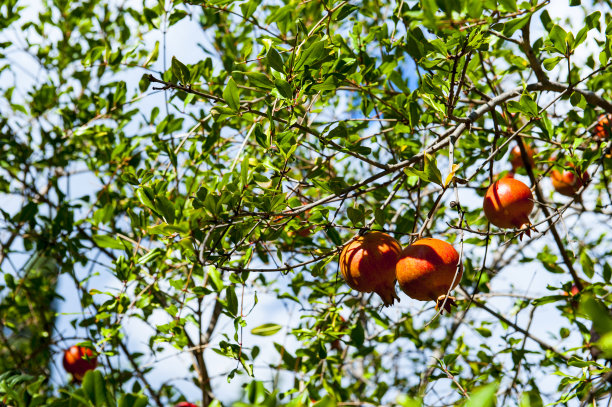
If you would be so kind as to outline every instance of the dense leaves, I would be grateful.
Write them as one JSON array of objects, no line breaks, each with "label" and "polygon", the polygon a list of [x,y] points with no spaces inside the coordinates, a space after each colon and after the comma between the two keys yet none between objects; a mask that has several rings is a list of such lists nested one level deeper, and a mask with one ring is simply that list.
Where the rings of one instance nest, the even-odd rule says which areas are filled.
[{"label": "dense leaves", "polygon": [[[610,139],[598,119],[611,112],[612,4],[608,1],[423,0],[419,1],[274,1],[242,0],[115,2],[54,0],[40,4],[8,0],[1,2],[0,207],[0,401],[15,406],[167,406],[188,399],[203,406],[474,405],[596,404],[610,398],[612,323],[609,297],[612,211]],[[424,236],[452,242],[462,259],[464,274],[456,292],[458,308],[452,315],[438,315],[433,305],[403,297],[401,304],[385,310],[376,296],[351,290],[338,274],[337,255],[355,237],[372,229],[387,232],[405,246]],[[481,208],[489,184],[512,168],[507,152],[517,145],[523,158],[514,175],[533,190],[535,209],[529,218],[535,230],[500,229],[488,223]],[[79,343],[96,348],[100,367],[77,382],[64,373],[59,362],[65,349]],[[553,190],[549,175],[569,169],[590,175],[566,197]]]}]

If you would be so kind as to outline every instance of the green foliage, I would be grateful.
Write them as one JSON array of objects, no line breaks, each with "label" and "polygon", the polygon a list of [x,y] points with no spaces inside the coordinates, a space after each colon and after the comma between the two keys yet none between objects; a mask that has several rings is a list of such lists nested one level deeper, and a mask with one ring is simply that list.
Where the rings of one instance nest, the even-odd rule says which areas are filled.
[{"label": "green foliage", "polygon": [[[12,406],[167,406],[189,399],[203,406],[475,405],[532,406],[603,402],[612,392],[606,360],[612,357],[610,231],[612,213],[610,135],[597,133],[600,114],[612,113],[610,59],[612,55],[611,1],[567,1],[463,0],[377,1],[217,0],[125,2],[51,0],[38,9],[28,2],[5,0],[0,6],[0,118],[0,401]],[[337,254],[354,237],[369,230],[385,231],[406,246],[421,236],[448,240],[461,252],[465,275],[455,293],[459,306],[452,315],[438,315],[431,302],[415,302],[399,292],[402,302],[384,310],[377,295],[349,289],[338,272]],[[533,166],[514,171],[535,193],[531,235],[490,225],[482,212],[482,197],[496,174],[511,170],[506,154],[519,142],[536,148]],[[97,349],[99,367],[77,382],[60,366],[64,349],[81,341]],[[588,172],[588,183],[571,198],[554,191],[549,180],[553,171]],[[560,2],[579,23],[556,17]]]}]

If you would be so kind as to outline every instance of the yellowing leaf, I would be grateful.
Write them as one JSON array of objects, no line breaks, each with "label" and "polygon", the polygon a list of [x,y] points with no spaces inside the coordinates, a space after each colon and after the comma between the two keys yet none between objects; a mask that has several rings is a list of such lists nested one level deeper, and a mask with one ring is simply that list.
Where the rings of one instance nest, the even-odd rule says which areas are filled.
[{"label": "yellowing leaf", "polygon": [[446,178],[444,183],[444,187],[446,188],[450,182],[451,182],[455,175],[457,171],[460,167],[458,164],[453,164],[452,167],[451,171]]}]

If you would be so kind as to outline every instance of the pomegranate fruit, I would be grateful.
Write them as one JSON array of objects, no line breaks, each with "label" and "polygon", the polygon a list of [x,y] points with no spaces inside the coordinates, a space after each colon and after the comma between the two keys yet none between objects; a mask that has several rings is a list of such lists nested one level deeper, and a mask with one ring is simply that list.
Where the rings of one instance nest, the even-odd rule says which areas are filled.
[{"label": "pomegranate fruit", "polygon": [[463,267],[459,262],[459,254],[451,244],[435,238],[422,238],[404,249],[396,266],[396,276],[401,289],[411,298],[422,301],[436,300],[436,310],[444,303],[444,309],[450,312],[451,307],[455,304],[453,297],[447,297],[448,292],[454,288],[460,281],[463,273]]},{"label": "pomegranate fruit", "polygon": [[588,173],[586,171],[582,173],[582,177],[578,175],[578,172],[573,164],[569,164],[570,168],[562,171],[552,170],[550,175],[553,187],[559,193],[565,196],[573,197],[576,193],[584,184],[588,182],[590,178]]},{"label": "pomegranate fruit", "polygon": [[388,234],[377,231],[373,231],[357,238],[343,248],[339,260],[339,268],[346,283],[352,288],[361,292],[376,292],[382,299],[385,306],[392,305],[397,296],[395,292],[395,267],[401,252],[401,245]]},{"label": "pomegranate fruit", "polygon": [[595,127],[593,128],[593,132],[596,137],[602,140],[609,138],[612,133],[612,114],[606,114],[599,116],[598,121]]},{"label": "pomegranate fruit", "polygon": [[572,285],[569,292],[565,291],[562,291],[562,295],[567,297],[569,306],[571,306],[572,309],[577,310],[579,305],[579,301],[577,297],[576,296],[580,293],[580,289],[574,284],[575,285]]},{"label": "pomegranate fruit", "polygon": [[64,369],[73,376],[76,381],[81,381],[87,371],[95,369],[97,365],[97,358],[92,350],[92,349],[81,346],[74,345],[64,352],[63,361]]},{"label": "pomegranate fruit", "polygon": [[531,223],[528,217],[534,206],[533,195],[529,187],[522,182],[513,178],[505,177],[492,184],[488,189],[484,198],[483,207],[486,217],[492,224],[501,228],[520,228]]},{"label": "pomegranate fruit", "polygon": [[198,407],[194,404],[189,402],[182,401],[184,402],[179,402],[179,403],[174,406],[176,407]]},{"label": "pomegranate fruit", "polygon": [[[306,210],[306,211],[300,214],[295,217],[298,222],[299,220],[299,226],[287,230],[287,236],[291,238],[298,236],[306,238],[311,236],[315,228],[314,225],[309,224],[310,210]],[[290,217],[284,216],[279,215],[274,218],[275,223],[282,224],[287,228],[286,224],[292,219]],[[302,206],[308,203],[305,201],[301,201]]]},{"label": "pomegranate fruit", "polygon": [[[509,158],[514,172],[520,168],[524,166],[524,165],[519,146],[517,145],[511,150]],[[528,158],[529,163],[532,168],[534,167],[534,160],[533,158],[534,154],[534,150],[527,144],[525,144],[525,148]]]}]

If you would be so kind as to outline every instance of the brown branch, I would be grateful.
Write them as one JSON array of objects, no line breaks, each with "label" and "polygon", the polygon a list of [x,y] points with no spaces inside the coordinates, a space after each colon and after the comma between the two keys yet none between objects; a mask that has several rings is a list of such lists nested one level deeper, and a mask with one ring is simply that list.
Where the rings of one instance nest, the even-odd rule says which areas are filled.
[{"label": "brown branch", "polygon": [[545,72],[544,72],[540,61],[535,54],[531,45],[530,38],[530,32],[531,16],[530,16],[527,23],[523,26],[522,31],[522,37],[521,45],[526,56],[537,79],[542,83],[548,83],[549,79]]},{"label": "brown branch", "polygon": [[136,362],[124,343],[122,340],[118,341],[120,347],[127,357],[131,364],[137,377],[142,381],[146,388],[158,407],[165,407],[161,400],[159,395],[155,392],[146,378],[140,369],[139,365]]},{"label": "brown branch", "polygon": [[[542,349],[548,350],[554,353],[558,356],[562,358],[566,361],[570,361],[570,357],[564,354],[559,350],[540,339],[534,336],[527,331],[511,321],[499,313],[493,310],[483,303],[473,298],[472,303],[476,306],[484,310],[502,322],[513,328],[517,331],[523,334],[528,338],[539,344]],[[463,293],[467,298],[469,295],[466,291],[459,287],[458,289]]]}]

